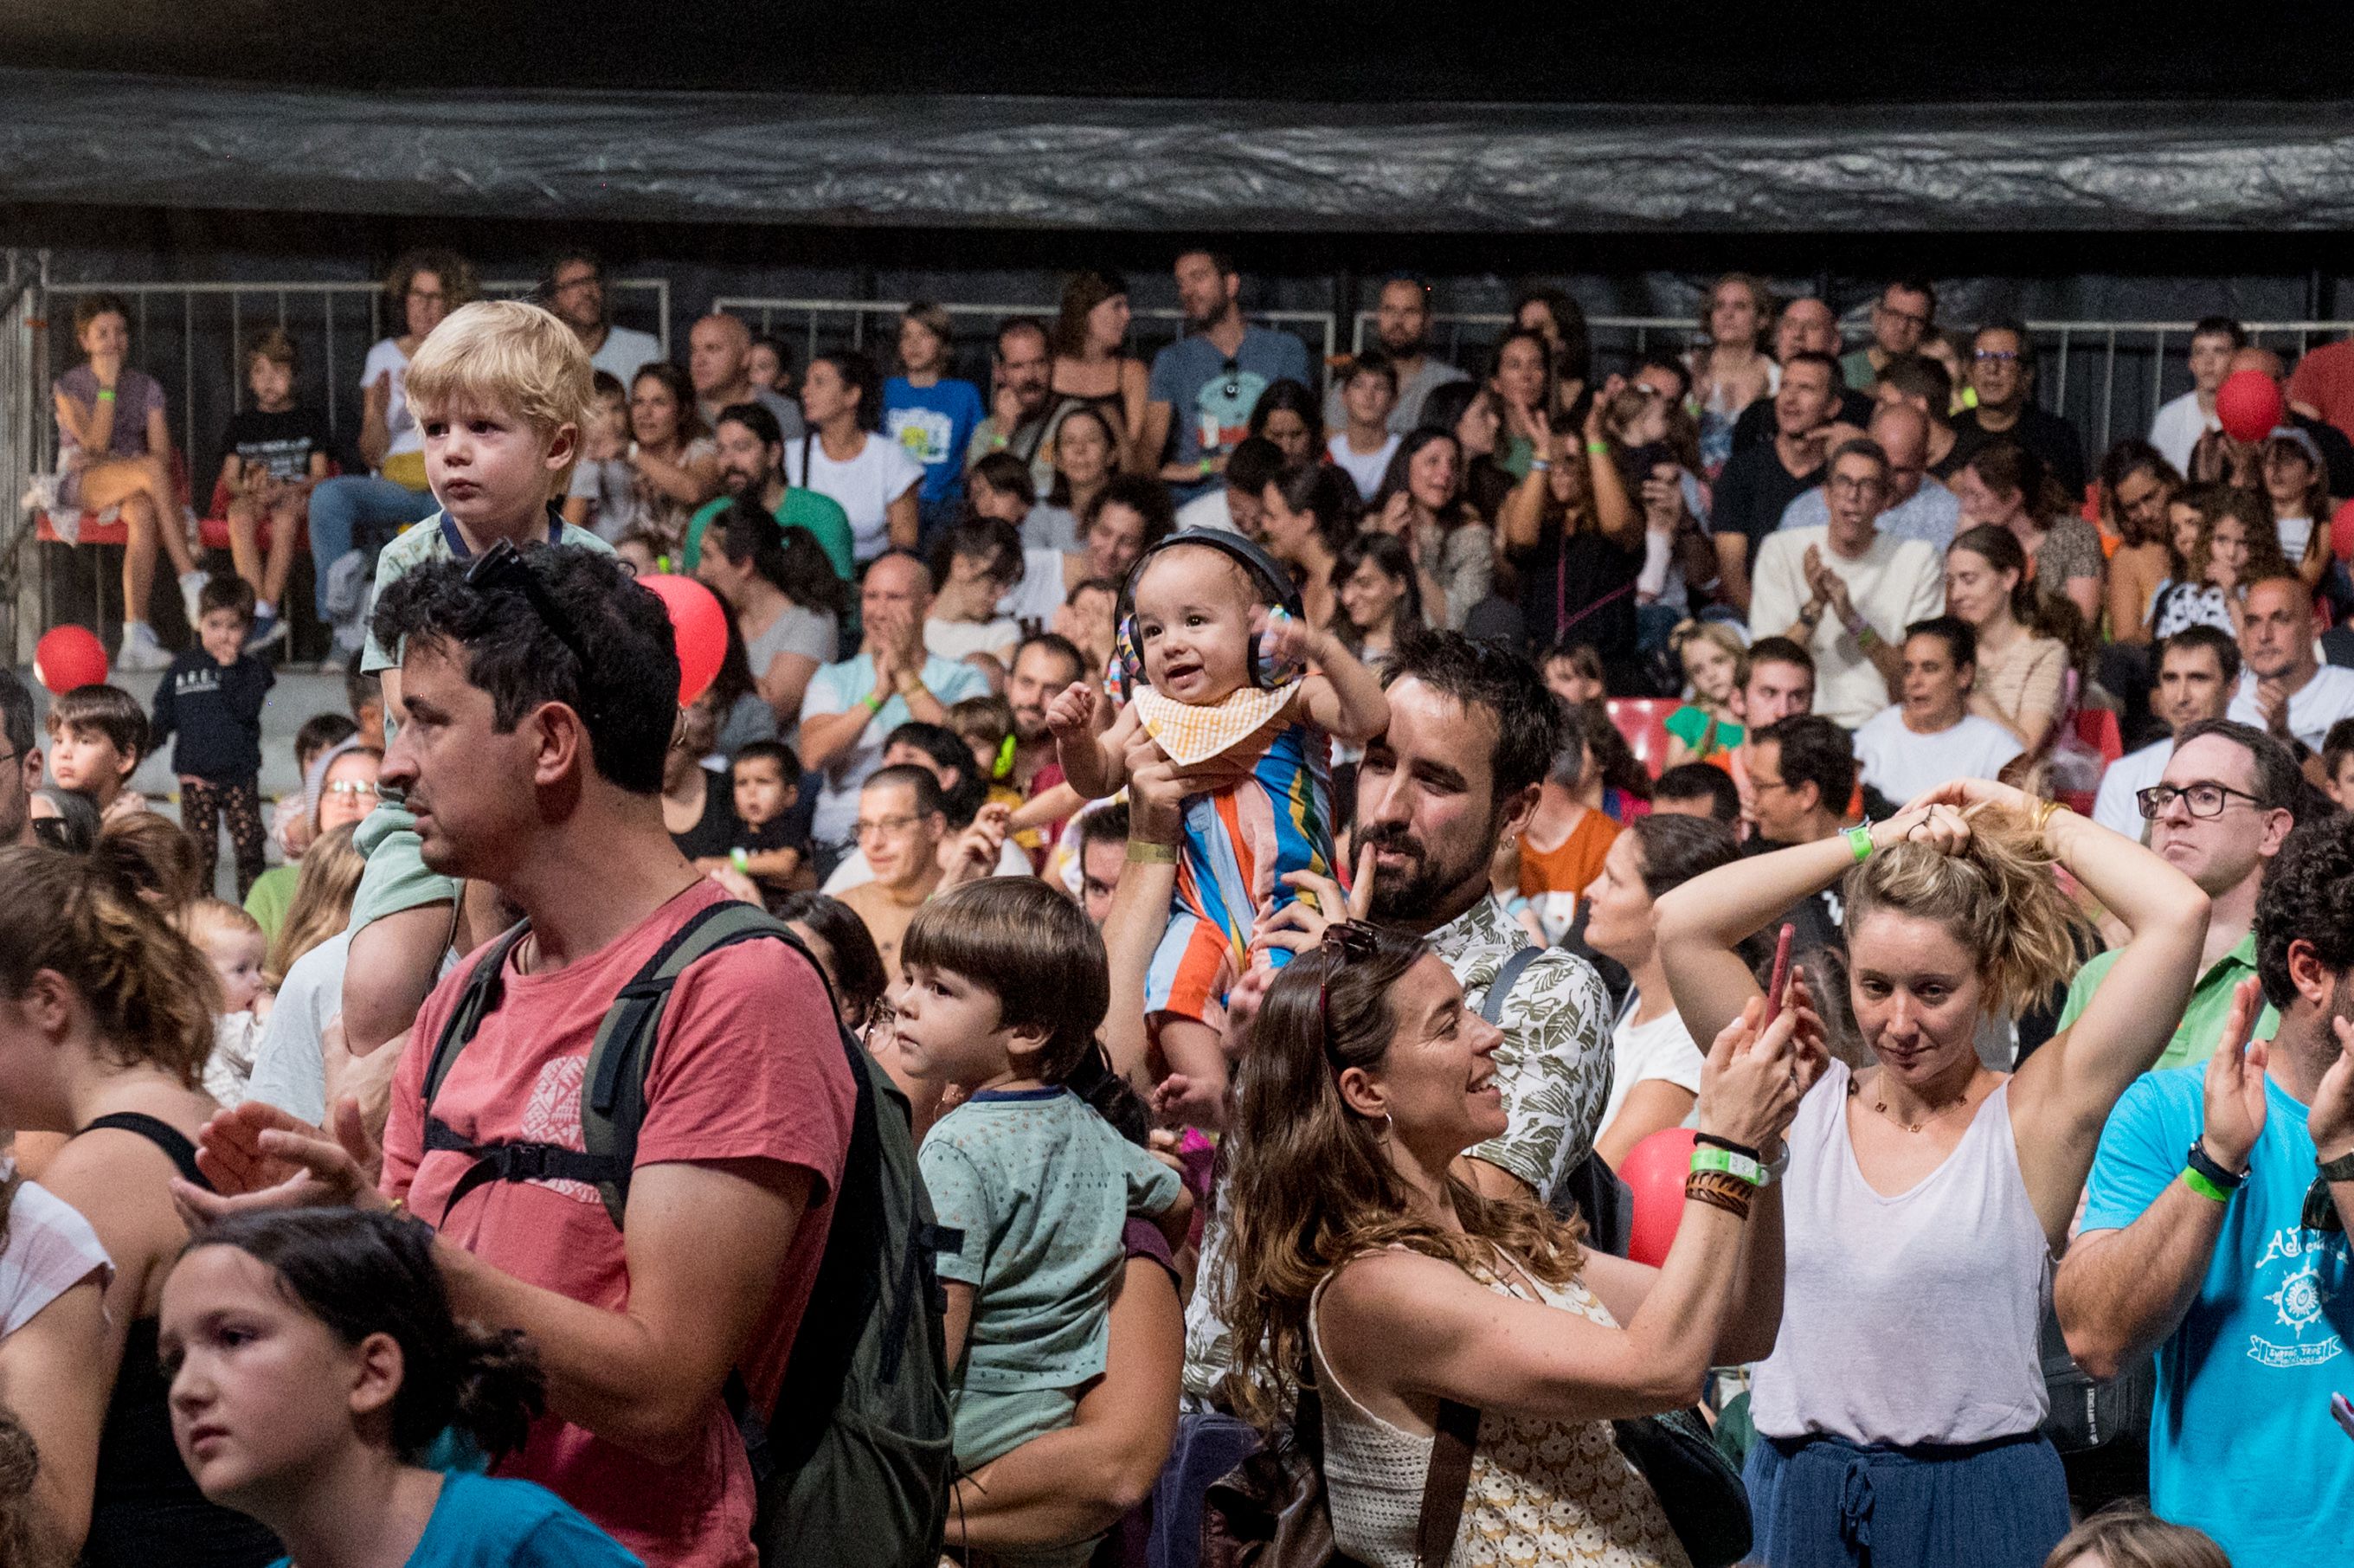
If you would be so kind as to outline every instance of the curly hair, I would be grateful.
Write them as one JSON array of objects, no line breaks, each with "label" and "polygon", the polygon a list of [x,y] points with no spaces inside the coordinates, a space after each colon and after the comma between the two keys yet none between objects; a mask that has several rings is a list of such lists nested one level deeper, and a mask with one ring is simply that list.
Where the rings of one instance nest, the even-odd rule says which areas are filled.
[{"label": "curly hair", "polygon": [[1494,1268],[1500,1249],[1549,1284],[1565,1283],[1580,1264],[1579,1231],[1530,1200],[1488,1200],[1453,1175],[1447,1184],[1463,1232],[1447,1232],[1414,1212],[1409,1192],[1383,1149],[1381,1125],[1349,1107],[1337,1084],[1342,1070],[1379,1068],[1399,1027],[1392,998],[1396,983],[1431,950],[1420,939],[1379,928],[1371,955],[1352,959],[1326,948],[1303,954],[1282,970],[1263,1001],[1240,1072],[1238,1119],[1230,1139],[1232,1160],[1219,1200],[1227,1228],[1226,1245],[1211,1287],[1236,1351],[1225,1391],[1239,1413],[1263,1428],[1278,1424],[1290,1407],[1305,1351],[1310,1301],[1321,1281],[1355,1257],[1395,1245],[1477,1271]]},{"label": "curly hair", "polygon": [[2291,948],[2302,941],[2323,969],[2339,978],[2354,972],[2354,817],[2333,813],[2294,829],[2265,872],[2257,903],[2254,924],[2259,976],[2266,1000],[2278,1009],[2287,1009],[2298,995],[2290,974]]}]

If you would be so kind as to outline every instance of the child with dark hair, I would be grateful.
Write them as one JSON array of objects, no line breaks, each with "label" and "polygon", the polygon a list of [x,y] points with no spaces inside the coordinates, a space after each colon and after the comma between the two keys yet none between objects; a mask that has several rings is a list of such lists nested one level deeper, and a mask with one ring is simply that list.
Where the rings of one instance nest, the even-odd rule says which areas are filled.
[{"label": "child with dark hair", "polygon": [[[806,840],[794,841],[791,810],[797,802],[801,767],[793,748],[776,741],[753,741],[737,749],[730,764],[735,812],[743,830],[725,863],[766,886],[781,886],[790,882],[806,860]],[[698,863],[698,869],[716,869]]]},{"label": "child with dark hair", "polygon": [[[940,1226],[962,1232],[961,1248],[939,1255],[938,1271],[948,1291],[947,1341],[954,1379],[955,1459],[965,1472],[1037,1436],[1072,1425],[1080,1391],[1105,1370],[1110,1298],[1124,1265],[1123,1227],[1130,1209],[1154,1218],[1175,1247],[1190,1228],[1192,1203],[1177,1171],[1114,1129],[1120,1114],[1140,1137],[1143,1127],[1133,1096],[1109,1069],[1096,1038],[1110,1002],[1106,949],[1081,908],[1035,879],[999,878],[962,885],[928,903],[914,918],[904,941],[894,1039],[900,1061],[917,1080],[962,1088],[966,1097],[924,1136],[919,1160]],[[1094,1542],[1023,1555],[1031,1564],[1084,1563]]]},{"label": "child with dark hair", "polygon": [[51,742],[48,759],[49,775],[55,785],[87,796],[105,821],[149,809],[145,796],[128,789],[128,781],[150,749],[150,731],[146,715],[128,692],[109,684],[92,683],[76,687],[60,695],[51,706],[46,722]]},{"label": "child with dark hair", "polygon": [[633,1568],[638,1561],[556,1495],[532,1483],[427,1467],[426,1452],[452,1427],[494,1456],[519,1448],[545,1405],[544,1382],[522,1336],[456,1320],[433,1255],[433,1233],[419,1221],[388,1213],[323,1208],[235,1216],[198,1231],[164,1284],[158,1340],[177,1450],[207,1499],[260,1520],[291,1549],[281,1563],[398,1562],[527,1568]]},{"label": "child with dark hair", "polygon": [[225,818],[237,861],[237,899],[241,903],[264,868],[265,839],[258,785],[260,764],[260,714],[275,677],[263,659],[244,650],[256,611],[253,587],[234,575],[208,577],[198,597],[198,647],[175,657],[157,687],[150,741],[156,747],[177,733],[173,766],[181,786],[182,820],[198,848],[200,886],[209,892],[215,883],[220,824]]}]

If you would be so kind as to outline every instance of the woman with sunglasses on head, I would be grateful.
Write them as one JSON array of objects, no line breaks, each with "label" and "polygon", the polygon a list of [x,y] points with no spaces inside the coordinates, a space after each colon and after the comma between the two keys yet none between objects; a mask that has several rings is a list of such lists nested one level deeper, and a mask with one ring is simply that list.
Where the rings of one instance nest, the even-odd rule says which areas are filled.
[{"label": "woman with sunglasses on head", "polygon": [[[2206,894],[2158,855],[2070,811],[1990,780],[1961,779],[1937,788],[1884,822],[1720,867],[1665,894],[1656,908],[1659,966],[1696,1040],[1755,1005],[1757,983],[1737,948],[1795,904],[1837,884],[1845,907],[1849,1002],[1873,1065],[1858,1073],[1835,1062],[1800,1107],[1791,1128],[1786,1195],[1788,1249],[1781,1336],[1755,1376],[1752,1410],[1761,1439],[1746,1463],[1758,1561],[1771,1568],[1858,1562],[1848,1520],[1870,1509],[1872,1562],[1888,1568],[1967,1560],[1991,1568],[2035,1568],[2069,1526],[2066,1479],[2041,1425],[2049,1409],[2039,1350],[2042,1306],[2108,1111],[2171,1038],[2196,972],[2210,912]],[[2058,886],[2062,868],[2130,931],[2115,968],[2074,1026],[2007,1074],[1980,1056],[1982,1025],[2045,995],[2075,968],[2077,916]]]},{"label": "woman with sunglasses on head", "polygon": [[[1454,976],[1419,939],[1343,922],[1279,973],[1261,1002],[1241,1072],[1241,1110],[1221,1204],[1229,1229],[1212,1282],[1237,1362],[1227,1386],[1243,1413],[1262,1428],[1299,1413],[1304,1384],[1316,1392],[1335,1548],[1382,1568],[1442,1561],[1586,1561],[1681,1566],[1688,1561],[1650,1485],[1615,1446],[1610,1421],[1690,1406],[1710,1365],[1755,1359],[1772,1341],[1781,1264],[1779,1192],[1753,1180],[1775,1159],[1793,1108],[1827,1059],[1803,987],[1770,1025],[1757,1005],[1715,1034],[1697,1100],[1702,1137],[1672,1245],[1658,1269],[1585,1248],[1581,1231],[1526,1200],[1485,1200],[1457,1171],[1462,1154],[1505,1126],[1491,1056],[1502,1035],[1466,1005]],[[1446,1557],[1417,1556],[1419,1504],[1441,1426],[1461,1433],[1463,1410],[1477,1414],[1467,1495]]]}]

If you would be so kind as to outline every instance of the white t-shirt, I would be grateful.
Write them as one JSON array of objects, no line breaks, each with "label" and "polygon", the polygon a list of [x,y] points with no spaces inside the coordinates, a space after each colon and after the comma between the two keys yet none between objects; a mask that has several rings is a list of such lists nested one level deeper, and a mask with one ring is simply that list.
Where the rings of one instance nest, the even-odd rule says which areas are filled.
[{"label": "white t-shirt", "polygon": [[1354,451],[1350,445],[1347,434],[1343,432],[1331,437],[1328,443],[1328,457],[1352,478],[1363,500],[1369,504],[1378,491],[1393,457],[1402,442],[1402,437],[1392,433],[1375,452],[1364,455]]},{"label": "white t-shirt", "polygon": [[[1789,628],[1810,596],[1802,567],[1808,546],[1817,547],[1825,565],[1847,585],[1852,607],[1882,641],[1900,643],[1906,625],[1944,613],[1945,591],[1941,554],[1925,541],[1877,533],[1864,556],[1850,561],[1829,547],[1827,526],[1780,529],[1766,535],[1759,547],[1753,575],[1752,638],[1778,634]],[[1891,695],[1878,668],[1836,615],[1826,609],[1808,646],[1817,662],[1816,711],[1852,729],[1889,705]]]},{"label": "white t-shirt", "polygon": [[391,373],[390,397],[387,412],[387,429],[390,438],[387,456],[422,452],[421,429],[408,405],[405,395],[405,377],[409,360],[394,339],[388,338],[373,344],[366,356],[360,383],[363,396],[381,374]]},{"label": "white t-shirt", "polygon": [[[2288,727],[2295,737],[2308,747],[2318,751],[2331,725],[2339,719],[2354,715],[2354,671],[2324,663],[2317,668],[2312,679],[2290,696],[2288,703]],[[2267,726],[2256,700],[2258,678],[2253,670],[2243,670],[2236,693],[2226,714],[2229,718],[2262,730]]]},{"label": "white t-shirt", "polygon": [[2195,391],[2185,393],[2161,406],[2156,413],[2148,435],[2149,441],[2179,473],[2188,474],[2192,449],[2206,431],[2219,428],[2221,422],[2213,416],[2200,411]]},{"label": "white t-shirt", "polygon": [[1891,801],[1900,805],[1934,787],[1957,778],[1991,779],[2023,749],[2010,733],[1988,719],[1967,713],[1957,725],[1933,734],[1917,733],[1904,725],[1902,706],[1891,705],[1857,729],[1854,743],[1861,778]]},{"label": "white t-shirt", "polygon": [[1002,615],[983,623],[928,617],[924,630],[924,641],[927,652],[946,659],[961,661],[973,652],[985,652],[1002,657],[1022,639],[1021,628],[1013,619]]},{"label": "white t-shirt", "polygon": [[1234,520],[1229,502],[1230,490],[1223,487],[1195,498],[1178,509],[1175,514],[1175,527],[1177,531],[1191,529],[1212,529],[1233,533],[1240,532]]},{"label": "white t-shirt", "polygon": [[1626,1008],[1612,1032],[1613,1066],[1610,1092],[1596,1127],[1598,1132],[1610,1127],[1635,1085],[1648,1079],[1664,1080],[1698,1094],[1704,1059],[1675,1009],[1671,1007],[1655,1020],[1640,1023],[1634,1022],[1638,996],[1630,992]]},{"label": "white t-shirt", "polygon": [[2169,736],[2120,758],[2106,768],[2100,782],[2093,815],[2095,823],[2137,842],[2144,842],[2147,824],[2135,798],[2138,791],[2159,783],[2175,744]]},{"label": "white t-shirt", "polygon": [[613,376],[627,388],[631,385],[638,371],[648,364],[662,360],[663,355],[658,339],[652,334],[617,325],[609,325],[604,342],[591,357],[592,368]]},{"label": "white t-shirt", "polygon": [[[788,486],[810,488],[832,498],[843,508],[853,531],[854,558],[864,563],[882,554],[887,546],[887,508],[922,481],[924,471],[898,444],[864,431],[860,452],[844,463],[827,457],[821,440],[811,439],[785,445],[784,462]],[[805,477],[801,462],[806,450],[810,471]]]},{"label": "white t-shirt", "polygon": [[1024,547],[1023,554],[1024,569],[1023,577],[1003,595],[997,607],[999,615],[1020,623],[1030,621],[1047,628],[1065,602],[1064,568],[1066,555],[1062,550],[1044,547]]}]

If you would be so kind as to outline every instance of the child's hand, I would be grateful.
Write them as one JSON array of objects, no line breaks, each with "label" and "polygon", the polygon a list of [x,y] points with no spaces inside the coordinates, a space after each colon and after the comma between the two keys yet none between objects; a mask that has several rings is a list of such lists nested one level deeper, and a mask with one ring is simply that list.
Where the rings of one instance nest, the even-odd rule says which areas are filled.
[{"label": "child's hand", "polygon": [[1324,637],[1305,622],[1278,606],[1265,609],[1255,616],[1257,630],[1264,640],[1267,652],[1276,662],[1300,666],[1325,662],[1321,647]]},{"label": "child's hand", "polygon": [[948,845],[942,855],[943,874],[942,886],[985,878],[995,872],[1010,826],[1011,808],[1002,801],[983,805],[972,824]]},{"label": "child's hand", "polygon": [[758,907],[765,906],[758,889],[752,880],[728,863],[723,862],[715,866],[706,867],[699,860],[696,864],[709,879],[719,885],[731,897]]},{"label": "child's hand", "polygon": [[1072,683],[1050,703],[1046,715],[1048,727],[1059,744],[1080,744],[1097,733],[1100,694],[1093,684],[1083,680]]},{"label": "child's hand", "polygon": [[1257,961],[1232,984],[1226,994],[1225,1029],[1221,1038],[1221,1051],[1230,1064],[1238,1064],[1246,1053],[1253,1026],[1266,995],[1278,973],[1271,964]]}]

